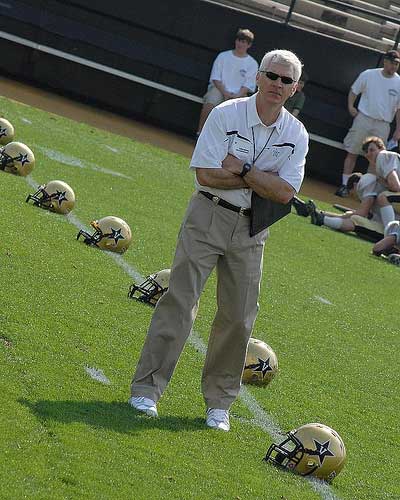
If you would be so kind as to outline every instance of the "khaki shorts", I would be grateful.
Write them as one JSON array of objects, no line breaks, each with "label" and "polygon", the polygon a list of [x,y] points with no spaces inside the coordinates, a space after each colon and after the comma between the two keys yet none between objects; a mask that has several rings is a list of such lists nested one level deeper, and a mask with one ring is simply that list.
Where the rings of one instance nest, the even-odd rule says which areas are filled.
[{"label": "khaki shorts", "polygon": [[215,106],[225,101],[225,99],[223,95],[214,85],[215,84],[210,83],[208,87],[207,93],[204,95],[203,100],[204,104],[211,104]]},{"label": "khaki shorts", "polygon": [[390,124],[381,120],[375,120],[359,112],[353,121],[352,125],[343,141],[344,149],[349,153],[360,155],[363,154],[361,147],[364,140],[369,136],[379,136],[386,144],[390,130]]}]

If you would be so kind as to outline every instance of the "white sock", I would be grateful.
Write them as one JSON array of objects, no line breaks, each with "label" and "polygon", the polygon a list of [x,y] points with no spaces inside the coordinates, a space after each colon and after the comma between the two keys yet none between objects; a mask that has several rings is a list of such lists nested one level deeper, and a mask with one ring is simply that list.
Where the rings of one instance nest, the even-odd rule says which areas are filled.
[{"label": "white sock", "polygon": [[325,216],[324,219],[323,224],[333,229],[339,230],[341,228],[343,220],[342,219],[342,218],[337,217],[333,217]]},{"label": "white sock", "polygon": [[342,175],[342,185],[347,185],[347,182],[350,176],[351,175],[343,174]]},{"label": "white sock", "polygon": [[383,226],[386,227],[388,223],[396,219],[393,207],[391,205],[387,205],[380,208],[380,213],[382,220]]}]

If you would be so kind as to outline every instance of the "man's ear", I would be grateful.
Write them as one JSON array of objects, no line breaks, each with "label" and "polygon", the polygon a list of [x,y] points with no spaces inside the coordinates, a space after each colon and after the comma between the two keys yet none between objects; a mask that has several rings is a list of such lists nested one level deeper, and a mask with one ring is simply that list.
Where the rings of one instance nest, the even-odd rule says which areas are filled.
[{"label": "man's ear", "polygon": [[297,89],[297,84],[298,86],[297,82],[296,82],[293,87],[290,97],[292,97],[295,93]]}]

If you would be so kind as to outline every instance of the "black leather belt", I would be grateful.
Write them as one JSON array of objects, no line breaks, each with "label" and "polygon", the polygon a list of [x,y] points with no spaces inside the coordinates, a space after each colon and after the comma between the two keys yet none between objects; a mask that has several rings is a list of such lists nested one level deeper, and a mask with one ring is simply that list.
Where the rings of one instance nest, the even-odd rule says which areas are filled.
[{"label": "black leather belt", "polygon": [[217,196],[211,194],[211,193],[203,191],[198,191],[204,196],[212,201],[217,205],[219,205],[225,208],[235,212],[242,216],[250,216],[251,214],[251,209],[249,208],[243,208],[232,204]]}]

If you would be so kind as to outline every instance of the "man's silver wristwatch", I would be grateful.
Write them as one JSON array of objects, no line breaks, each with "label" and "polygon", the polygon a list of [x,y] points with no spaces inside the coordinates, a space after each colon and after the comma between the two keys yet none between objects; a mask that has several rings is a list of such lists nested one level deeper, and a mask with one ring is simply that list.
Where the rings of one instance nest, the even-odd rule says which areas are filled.
[{"label": "man's silver wristwatch", "polygon": [[240,177],[244,178],[251,169],[252,167],[252,165],[248,163],[244,163],[241,173],[239,175]]}]

